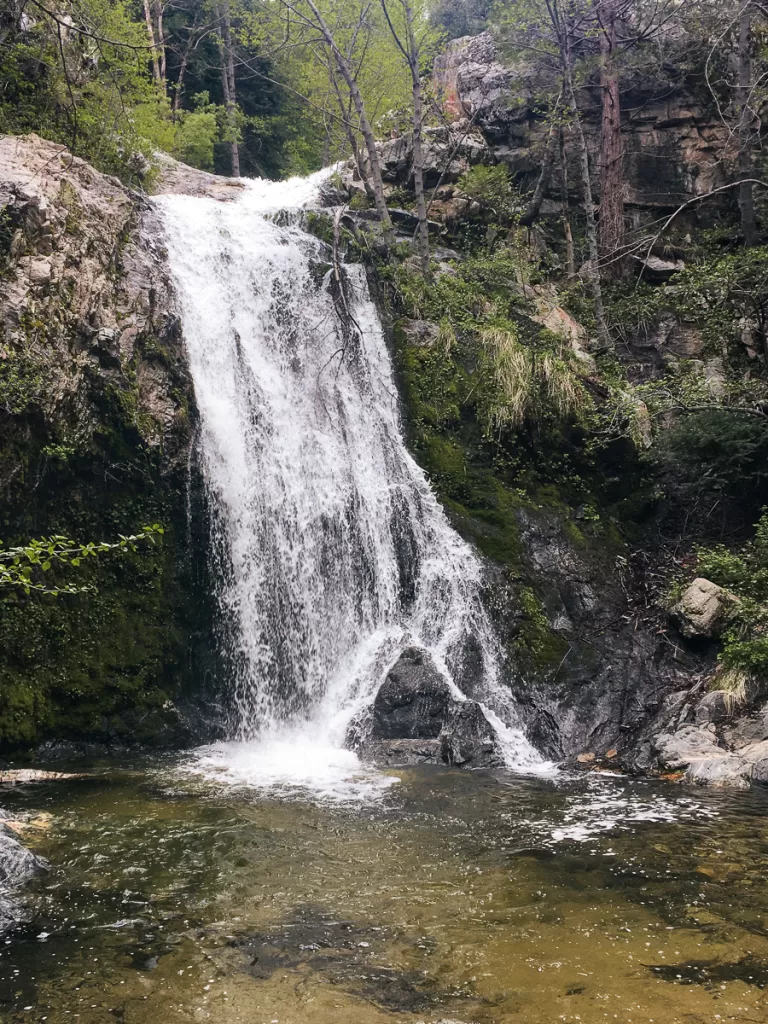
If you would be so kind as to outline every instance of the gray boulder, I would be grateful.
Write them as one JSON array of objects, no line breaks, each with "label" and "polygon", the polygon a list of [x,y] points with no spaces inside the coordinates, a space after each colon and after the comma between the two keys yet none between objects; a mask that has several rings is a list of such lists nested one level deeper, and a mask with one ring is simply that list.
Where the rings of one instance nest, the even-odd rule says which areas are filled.
[{"label": "gray boulder", "polygon": [[704,578],[697,578],[690,585],[677,603],[669,610],[670,617],[684,636],[688,638],[703,638],[714,639],[720,636],[738,599],[721,587]]},{"label": "gray boulder", "polygon": [[449,765],[479,767],[497,767],[503,765],[503,760],[499,752],[495,732],[483,713],[482,709],[476,701],[469,700],[464,702],[453,702],[440,734],[441,752],[441,759]]},{"label": "gray boulder", "polygon": [[18,896],[18,889],[36,875],[48,869],[47,863],[29,850],[18,841],[7,827],[0,825],[0,936],[26,917],[24,908]]},{"label": "gray boulder", "polygon": [[372,712],[372,738],[385,740],[396,739],[435,739],[439,735],[451,701],[448,684],[426,651],[415,648],[407,648],[390,670],[375,699]]},{"label": "gray boulder", "polygon": [[734,702],[731,696],[723,690],[714,690],[705,695],[696,706],[694,715],[696,724],[700,726],[712,724],[718,725],[727,721],[732,717]]}]

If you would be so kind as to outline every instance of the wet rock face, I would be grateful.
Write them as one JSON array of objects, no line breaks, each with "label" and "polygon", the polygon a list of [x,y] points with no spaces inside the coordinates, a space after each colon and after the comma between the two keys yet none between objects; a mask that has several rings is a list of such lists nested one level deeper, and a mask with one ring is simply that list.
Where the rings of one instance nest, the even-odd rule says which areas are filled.
[{"label": "wet rock face", "polygon": [[503,764],[503,760],[499,754],[495,734],[478,703],[473,700],[460,703],[454,703],[450,709],[440,733],[441,758],[447,765],[479,767],[497,767]]},{"label": "wet rock face", "polygon": [[101,427],[95,391],[132,394],[141,444],[161,455],[166,466],[186,458],[186,408],[192,397],[183,362],[180,333],[170,283],[157,240],[159,233],[155,214],[145,199],[56,144],[33,136],[0,138],[0,211],[7,226],[1,258],[4,272],[0,278],[0,355],[5,359],[20,357],[33,361],[45,383],[39,398],[43,417],[53,433],[64,422],[82,447]]},{"label": "wet rock face", "polygon": [[434,739],[438,737],[451,700],[448,684],[432,661],[428,653],[416,648],[408,648],[388,674],[377,695],[373,707],[372,738],[379,740],[408,739]]},{"label": "wet rock face", "polygon": [[[509,656],[506,678],[517,702],[526,736],[545,758],[554,760],[567,759],[589,751],[599,757],[614,748],[623,753],[632,747],[645,726],[656,716],[667,693],[693,685],[696,661],[659,638],[658,620],[640,621],[630,604],[627,589],[628,572],[623,549],[590,535],[588,523],[577,530],[555,510],[521,507],[516,513],[520,554],[514,577],[497,570],[490,607]],[[531,622],[531,609],[521,603],[522,581],[536,597],[540,627]]]},{"label": "wet rock face", "polygon": [[441,762],[453,766],[494,767],[502,764],[494,731],[477,702],[472,700],[460,701],[452,697],[448,684],[426,651],[415,648],[405,650],[382,684],[373,705],[371,730],[359,750],[364,759],[381,766],[398,766]]}]

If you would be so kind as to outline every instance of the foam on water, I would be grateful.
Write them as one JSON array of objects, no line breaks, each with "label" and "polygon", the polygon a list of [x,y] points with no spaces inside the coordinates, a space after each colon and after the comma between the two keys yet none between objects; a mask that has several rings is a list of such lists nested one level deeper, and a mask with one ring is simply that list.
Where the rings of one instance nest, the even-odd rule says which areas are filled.
[{"label": "foam on water", "polygon": [[498,644],[480,600],[482,569],[474,551],[452,530],[424,475],[404,447],[390,357],[362,267],[346,266],[343,296],[334,285],[329,249],[302,229],[300,209],[313,201],[324,174],[302,179],[250,182],[236,203],[181,196],[159,197],[201,420],[200,453],[213,513],[219,599],[233,683],[232,742],[199,752],[196,769],[236,781],[276,788],[313,786],[326,795],[343,783],[357,793],[361,775],[373,777],[343,745],[351,722],[363,718],[385,674],[407,646],[428,649],[460,700],[467,694],[483,702],[511,769],[529,770],[542,761],[518,727],[514,704],[500,680]]}]

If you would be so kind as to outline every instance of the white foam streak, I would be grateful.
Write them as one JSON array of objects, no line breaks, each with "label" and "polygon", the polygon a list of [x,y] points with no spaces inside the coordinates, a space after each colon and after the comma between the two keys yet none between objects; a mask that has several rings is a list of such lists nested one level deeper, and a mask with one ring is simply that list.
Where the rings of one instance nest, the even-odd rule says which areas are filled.
[{"label": "white foam streak", "polygon": [[[388,668],[409,644],[427,648],[459,694],[471,675],[474,696],[488,704],[511,766],[530,767],[540,760],[515,725],[514,707],[499,680],[497,644],[480,601],[481,569],[476,555],[450,527],[421,470],[407,452],[402,439],[390,357],[362,267],[348,267],[348,300],[355,326],[345,325],[331,294],[327,247],[301,229],[297,209],[313,200],[323,174],[288,182],[251,182],[238,202],[230,204],[183,196],[161,197],[171,268],[176,284],[201,422],[201,457],[215,516],[214,539],[220,562],[220,604],[229,628],[228,645],[234,679],[233,737],[248,746],[219,748],[202,756],[230,762],[233,776],[284,785],[292,769],[305,786],[315,777],[323,789],[321,761],[336,775],[360,770],[351,753],[341,749],[349,723],[370,704]],[[303,751],[291,770],[290,748]]]}]

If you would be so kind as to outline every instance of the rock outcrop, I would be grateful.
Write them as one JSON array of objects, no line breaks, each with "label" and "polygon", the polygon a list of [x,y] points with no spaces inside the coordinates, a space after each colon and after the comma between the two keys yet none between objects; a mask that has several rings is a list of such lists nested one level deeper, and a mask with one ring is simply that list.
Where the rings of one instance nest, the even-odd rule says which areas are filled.
[{"label": "rock outcrop", "polygon": [[503,764],[494,730],[486,718],[479,704],[475,701],[467,701],[453,704],[445,718],[440,734],[440,754],[442,761],[449,765],[463,767],[499,767]]},{"label": "rock outcrop", "polygon": [[[100,416],[94,414],[94,381],[102,392],[110,390],[136,404],[135,424],[144,444],[159,451],[166,462],[185,458],[189,434],[186,416],[191,391],[181,355],[181,339],[170,286],[161,253],[155,215],[143,197],[126,189],[118,180],[99,173],[59,145],[31,136],[0,139],[0,200],[5,226],[5,246],[2,255],[5,271],[0,282],[0,353],[8,369],[19,358],[38,367],[41,387],[35,402],[54,431],[64,421],[69,435],[81,448],[99,427]],[[13,463],[2,466],[5,480],[15,471]]]},{"label": "rock outcrop", "polygon": [[768,784],[768,703],[752,710],[732,695],[721,691],[711,691],[702,697],[694,691],[678,691],[667,696],[659,713],[647,726],[627,760],[629,768],[645,771],[649,768],[666,772],[682,772],[683,781],[694,784],[734,788],[747,788],[751,783]]},{"label": "rock outcrop", "polygon": [[498,748],[495,733],[476,700],[458,700],[427,652],[417,648],[407,648],[389,671],[376,696],[371,713],[371,720],[361,740],[355,740],[354,729],[349,743],[358,748],[365,760],[387,767],[440,762],[455,766],[496,767],[503,763]]},{"label": "rock outcrop", "polygon": [[408,648],[400,657],[383,682],[374,701],[372,713],[373,718],[371,735],[373,739],[434,739],[438,737],[449,706],[452,700],[447,682],[432,661],[428,653],[417,648]]},{"label": "rock outcrop", "polygon": [[696,578],[681,596],[679,600],[670,610],[670,616],[682,634],[688,639],[698,637],[714,640],[720,636],[737,601],[735,597],[723,588],[703,578]]},{"label": "rock outcrop", "polygon": [[[3,602],[0,611],[0,745],[29,744],[54,736],[126,742],[179,742],[182,734],[175,701],[186,671],[187,638],[206,635],[210,613],[202,600],[191,601],[192,579],[205,580],[205,550],[200,545],[200,561],[185,548],[188,538],[207,535],[196,525],[204,510],[190,455],[195,425],[194,398],[162,245],[162,229],[151,201],[56,145],[32,135],[0,138],[0,488],[4,511],[2,540],[6,543],[58,532],[86,542],[137,532],[145,523],[162,522],[167,532],[152,561],[123,564],[122,573],[88,577],[98,584],[98,595],[54,603]],[[210,177],[169,162],[165,169],[169,189],[211,189]]]},{"label": "rock outcrop", "polygon": [[[728,131],[714,115],[707,101],[689,90],[685,81],[671,72],[670,81],[626,80],[621,97],[627,112],[623,133],[627,187],[625,199],[629,216],[653,217],[662,209],[674,209],[688,199],[703,195],[724,182],[721,154]],[[542,116],[541,97],[553,91],[552,73],[544,62],[518,58],[504,61],[490,31],[480,35],[452,40],[434,63],[433,84],[447,116],[453,120],[456,131],[468,120],[482,132],[494,155],[527,185],[538,174],[548,128]],[[598,157],[600,96],[596,85],[584,87],[580,100],[588,146]],[[670,40],[670,53],[674,53],[674,40]]]},{"label": "rock outcrop", "polygon": [[4,824],[0,823],[0,937],[25,917],[25,911],[19,892],[20,888],[35,876],[48,870],[47,863],[24,846]]}]

